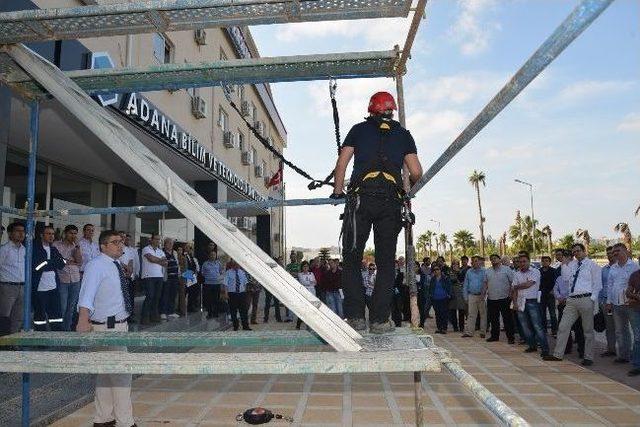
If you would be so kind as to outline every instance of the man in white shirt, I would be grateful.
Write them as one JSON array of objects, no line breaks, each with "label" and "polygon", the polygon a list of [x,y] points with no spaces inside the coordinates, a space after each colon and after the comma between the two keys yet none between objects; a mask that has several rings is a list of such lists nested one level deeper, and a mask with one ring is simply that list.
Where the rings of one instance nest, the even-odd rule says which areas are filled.
[{"label": "man in white shirt", "polygon": [[[512,285],[514,291],[517,291],[516,298],[517,313],[528,347],[525,351],[527,353],[532,353],[537,351],[537,345],[539,345],[541,350],[541,355],[544,359],[549,356],[549,348],[547,338],[542,324],[541,313],[538,298],[540,282],[540,272],[536,269],[530,267],[530,259],[528,253],[522,253],[519,257],[519,270],[515,272]],[[530,324],[534,328],[532,332],[530,328]]]},{"label": "man in white shirt", "polygon": [[[79,317],[76,329],[79,333],[92,331],[101,332],[128,332],[127,320],[133,309],[133,297],[130,293],[126,284],[124,271],[118,260],[123,251],[123,242],[117,231],[108,230],[101,233],[99,239],[101,254],[88,263],[82,281],[78,305]],[[135,426],[131,400],[131,374],[102,374],[96,376],[94,427]],[[105,351],[126,350],[126,348],[106,347]]]},{"label": "man in white shirt", "polygon": [[630,259],[627,247],[622,243],[618,243],[613,246],[613,255],[617,262],[611,265],[608,276],[607,291],[607,303],[605,307],[607,311],[612,311],[615,328],[616,341],[617,345],[617,358],[613,361],[616,363],[628,363],[631,358],[631,352],[632,344],[630,324],[631,309],[627,304],[627,299],[625,294],[631,274],[640,269],[637,263]]},{"label": "man in white shirt", "polygon": [[160,235],[153,233],[151,236],[150,244],[142,249],[142,263],[141,276],[145,293],[145,298],[142,309],[141,320],[141,324],[148,324],[151,322],[157,323],[161,321],[160,317],[159,308],[164,276],[164,269],[168,264],[164,251],[160,246]]},{"label": "man in white shirt", "polygon": [[509,345],[515,343],[513,317],[510,308],[511,300],[510,296],[514,273],[509,267],[502,265],[500,256],[496,254],[491,254],[490,261],[493,266],[485,271],[485,287],[487,291],[488,298],[487,303],[488,319],[491,326],[491,332],[487,342],[499,341],[500,329],[500,317],[501,315]]},{"label": "man in white shirt", "polygon": [[0,247],[0,335],[4,335],[17,332],[22,328],[24,294],[25,252],[25,247],[22,245],[25,238],[25,226],[20,222],[13,222],[7,228],[9,241]]},{"label": "man in white shirt", "polygon": [[82,264],[80,268],[81,275],[83,272],[85,267],[90,260],[100,255],[100,249],[97,243],[93,242],[94,233],[95,229],[93,224],[85,224],[83,227],[83,237],[79,240],[78,244],[80,248],[82,256]]},{"label": "man in white shirt", "polygon": [[572,326],[576,320],[580,318],[585,339],[584,358],[581,363],[584,367],[593,365],[594,315],[598,310],[598,297],[602,284],[601,268],[595,262],[588,258],[583,244],[577,243],[572,246],[572,252],[575,258],[568,266],[569,283],[570,287],[566,299],[566,303],[559,326],[554,355],[545,360],[562,360]]}]

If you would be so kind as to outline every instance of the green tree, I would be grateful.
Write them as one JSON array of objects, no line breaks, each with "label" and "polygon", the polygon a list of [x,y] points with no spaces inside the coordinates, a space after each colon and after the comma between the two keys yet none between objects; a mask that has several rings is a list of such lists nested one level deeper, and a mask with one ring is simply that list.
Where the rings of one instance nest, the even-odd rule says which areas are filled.
[{"label": "green tree", "polygon": [[366,248],[364,252],[363,257],[367,262],[374,262],[375,260],[375,249],[373,248]]},{"label": "green tree", "polygon": [[466,230],[457,230],[453,235],[453,243],[455,247],[460,249],[460,250],[463,255],[467,255],[467,250],[474,246],[474,239],[473,235],[470,231]]},{"label": "green tree", "polygon": [[614,227],[614,231],[618,233],[622,234],[622,242],[626,245],[629,250],[631,250],[632,243],[633,241],[631,232],[628,224],[622,222],[617,224]]},{"label": "green tree", "polygon": [[477,201],[479,213],[480,221],[479,225],[480,235],[480,246],[481,254],[484,258],[485,254],[485,246],[484,225],[485,219],[482,212],[482,208],[480,194],[480,183],[483,187],[486,186],[486,176],[484,172],[480,171],[474,170],[468,180],[472,185],[476,191]]},{"label": "green tree", "polygon": [[584,245],[585,245],[585,250],[588,256],[590,253],[590,251],[591,237],[587,229],[578,229],[576,232],[576,237],[582,240]]},{"label": "green tree", "polygon": [[320,248],[319,253],[319,258],[322,260],[324,260],[328,261],[330,257],[330,249],[328,248]]},{"label": "green tree", "polygon": [[535,227],[532,223],[531,216],[526,216],[522,217],[518,209],[514,223],[514,224],[510,226],[508,233],[510,239],[512,243],[511,250],[514,253],[520,251],[533,252],[533,243],[531,234],[531,230],[534,230],[533,234],[536,242],[536,247],[542,247],[544,234],[537,227],[538,221],[535,221]]},{"label": "green tree", "polygon": [[575,240],[573,234],[566,234],[558,240],[558,244],[561,248],[565,249],[569,249],[575,242]]},{"label": "green tree", "polygon": [[446,255],[448,239],[446,235],[447,234],[441,233],[438,237],[438,241],[439,241],[441,248],[442,246],[442,251],[443,255]]},{"label": "green tree", "polygon": [[553,244],[552,239],[552,230],[549,225],[547,225],[541,229],[542,232],[546,239],[547,244],[548,254],[551,255],[552,253],[552,248]]},{"label": "green tree", "polygon": [[416,242],[416,247],[417,255],[418,259],[421,259],[427,255],[427,249],[430,245],[429,238],[426,233],[423,233],[418,236],[418,238]]}]

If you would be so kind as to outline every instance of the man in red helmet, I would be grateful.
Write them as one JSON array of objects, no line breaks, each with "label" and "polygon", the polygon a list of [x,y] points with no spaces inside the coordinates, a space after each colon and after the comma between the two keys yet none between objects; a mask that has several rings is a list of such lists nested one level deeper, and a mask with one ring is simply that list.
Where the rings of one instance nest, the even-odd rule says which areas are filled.
[{"label": "man in red helmet", "polygon": [[393,96],[386,92],[378,92],[372,96],[368,107],[369,117],[352,128],[344,141],[335,169],[335,183],[332,198],[345,197],[343,190],[346,169],[353,156],[355,161],[346,197],[347,201],[343,218],[343,258],[344,264],[342,276],[344,297],[343,310],[349,324],[357,330],[366,330],[365,315],[365,298],[362,285],[361,265],[364,249],[372,227],[374,232],[375,260],[378,270],[369,313],[370,331],[375,334],[394,331],[394,324],[389,319],[393,292],[395,255],[398,235],[403,226],[402,210],[404,193],[401,176],[403,165],[407,166],[411,183],[415,183],[422,175],[422,168],[418,159],[416,146],[411,134],[393,119],[393,110],[398,110]]}]

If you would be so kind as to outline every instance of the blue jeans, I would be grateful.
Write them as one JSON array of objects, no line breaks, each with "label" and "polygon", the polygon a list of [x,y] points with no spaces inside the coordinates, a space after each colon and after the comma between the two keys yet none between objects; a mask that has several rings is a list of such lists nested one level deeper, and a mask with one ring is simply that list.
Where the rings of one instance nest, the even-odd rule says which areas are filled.
[{"label": "blue jeans", "polygon": [[77,307],[81,282],[72,282],[68,283],[60,283],[59,290],[61,313],[63,320],[62,331],[70,331],[74,329],[75,318]]},{"label": "blue jeans", "polygon": [[342,299],[339,291],[327,291],[325,294],[326,301],[326,305],[340,317],[342,318],[343,314]]},{"label": "blue jeans", "polygon": [[178,291],[179,282],[177,278],[172,277],[165,281],[163,283],[161,298],[161,314],[169,315],[175,313],[177,291]]},{"label": "blue jeans", "polygon": [[640,368],[640,310],[634,308],[630,308],[629,312],[630,316],[630,320],[631,326],[633,333],[634,338],[631,362],[634,368]]},{"label": "blue jeans", "polygon": [[[536,348],[536,340],[543,354],[547,354],[549,351],[548,341],[542,323],[540,307],[539,303],[535,300],[527,300],[525,304],[525,310],[517,312],[523,331],[527,343],[530,348]],[[532,332],[530,325],[534,328]]]}]

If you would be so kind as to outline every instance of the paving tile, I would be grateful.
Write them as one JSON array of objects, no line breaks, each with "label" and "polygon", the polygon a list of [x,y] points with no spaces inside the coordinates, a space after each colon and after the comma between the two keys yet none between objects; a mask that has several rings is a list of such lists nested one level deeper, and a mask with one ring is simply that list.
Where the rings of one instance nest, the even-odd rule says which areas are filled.
[{"label": "paving tile", "polygon": [[250,407],[257,398],[259,394],[256,391],[255,393],[241,392],[233,393],[231,392],[222,394],[216,403],[220,405],[222,404],[229,405],[234,405],[240,407]]},{"label": "paving tile", "polygon": [[370,407],[374,408],[387,409],[388,411],[388,404],[383,393],[371,393],[363,394],[357,393],[352,395],[351,399],[351,403],[354,408],[362,409],[360,408],[364,407],[368,408]]},{"label": "paving tile", "polygon": [[516,413],[531,424],[536,425],[548,425],[549,423],[546,418],[537,411],[533,409],[517,408]]},{"label": "paving tile", "polygon": [[221,422],[225,422],[229,425],[233,425],[236,423],[235,418],[242,410],[242,409],[228,407],[224,407],[216,405],[209,409],[203,418],[203,421],[216,423]]},{"label": "paving tile", "polygon": [[[415,408],[415,399],[414,395],[402,395],[394,394],[395,401],[399,408]],[[421,399],[423,407],[433,407],[435,406],[433,402],[429,396],[423,394]]]},{"label": "paving tile", "polygon": [[229,391],[234,392],[249,392],[262,390],[266,386],[266,381],[259,381],[255,382],[251,381],[239,381],[232,385]]},{"label": "paving tile", "polygon": [[[338,384],[334,384],[318,383],[314,382],[311,387],[311,392],[314,393],[320,392],[333,393],[341,393],[343,390],[343,383]],[[276,391],[273,388],[271,389]]]},{"label": "paving tile", "polygon": [[145,391],[138,392],[134,397],[136,401],[156,403],[162,403],[168,401],[172,397],[173,393],[166,391]]},{"label": "paving tile", "polygon": [[295,407],[298,403],[301,395],[296,393],[268,393],[260,404],[261,405],[269,408],[272,406],[276,406]]},{"label": "paving tile", "polygon": [[548,386],[562,394],[572,395],[570,396],[579,395],[590,394],[594,393],[592,389],[580,384],[571,383],[571,384],[564,383],[560,384],[550,384]]},{"label": "paving tile", "polygon": [[330,409],[311,408],[307,407],[304,412],[302,419],[302,423],[338,423],[342,421],[342,410]]},{"label": "paving tile", "polygon": [[575,405],[569,400],[563,397],[556,394],[531,394],[527,395],[522,395],[522,399],[526,400],[533,403],[539,407],[547,407],[551,408],[556,407],[574,407]]},{"label": "paving tile", "polygon": [[87,426],[91,426],[91,420],[85,417],[68,416],[51,424],[51,427],[74,427]]},{"label": "paving tile", "polygon": [[616,393],[606,393],[610,398],[618,400],[623,402],[629,405],[636,407],[640,406],[640,392],[628,392],[620,394]]},{"label": "paving tile", "polygon": [[449,410],[449,414],[453,420],[457,424],[482,424],[497,425],[497,419],[489,412],[483,409],[461,409],[459,410]]},{"label": "paving tile", "polygon": [[577,423],[602,424],[599,420],[595,418],[590,415],[583,409],[545,409],[544,411],[552,417],[553,417],[555,421],[561,424]]},{"label": "paving tile", "polygon": [[550,392],[550,390],[547,386],[540,384],[525,383],[521,384],[519,383],[517,384],[510,384],[510,386],[516,390],[521,393],[536,394],[546,394]]},{"label": "paving tile", "polygon": [[337,407],[342,408],[343,402],[343,394],[326,394],[310,393],[308,397],[307,403],[307,407]]},{"label": "paving tile", "polygon": [[393,424],[393,418],[389,410],[369,409],[355,409],[352,411],[354,423],[358,422],[357,423],[362,425],[385,424]]},{"label": "paving tile", "polygon": [[611,407],[609,408],[593,408],[593,411],[615,425],[629,424],[636,425],[640,424],[640,413],[627,408],[617,407],[615,408]]},{"label": "paving tile", "polygon": [[[617,404],[616,402],[604,394],[593,393],[593,394],[578,395],[570,396],[573,400],[591,409],[594,407],[599,407],[616,406]],[[640,407],[640,396],[638,396],[638,404]]]},{"label": "paving tile", "polygon": [[508,406],[509,406],[513,408],[518,408],[527,407],[529,406],[524,400],[519,397],[512,394],[496,394],[496,396]]},{"label": "paving tile", "polygon": [[503,385],[499,384],[488,384],[482,383],[488,390],[495,394],[502,394],[511,393],[511,392],[508,388]]},{"label": "paving tile", "polygon": [[145,417],[157,411],[159,405],[155,405],[150,403],[141,402],[136,400],[132,402],[133,409],[133,413],[135,417]]},{"label": "paving tile", "polygon": [[[445,424],[445,422],[441,415],[439,411],[434,409],[425,409],[423,412],[423,417],[426,425],[430,426],[436,424]],[[410,425],[415,425],[415,410],[401,410],[400,413],[404,422]]]},{"label": "paving tile", "polygon": [[197,414],[200,411],[192,405],[174,404],[169,404],[157,414],[155,416],[161,419],[175,420],[177,419],[186,421],[191,420],[193,416]]},{"label": "paving tile", "polygon": [[303,383],[291,383],[277,382],[271,386],[271,392],[287,392],[302,393],[304,385]]},{"label": "paving tile", "polygon": [[438,394],[468,394],[467,390],[463,386],[458,383],[454,384],[431,384],[430,387],[432,390]]},{"label": "paving tile", "polygon": [[470,395],[441,395],[437,397],[447,409],[466,408],[471,408],[480,407],[481,403],[476,399]]}]

